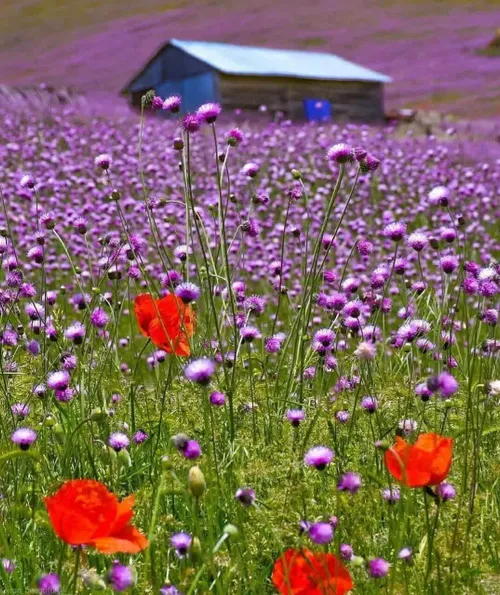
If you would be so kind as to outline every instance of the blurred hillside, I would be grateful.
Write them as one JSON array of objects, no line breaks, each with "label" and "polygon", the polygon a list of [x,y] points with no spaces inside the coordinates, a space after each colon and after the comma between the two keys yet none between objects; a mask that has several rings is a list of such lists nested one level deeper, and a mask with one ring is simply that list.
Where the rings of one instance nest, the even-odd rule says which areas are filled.
[{"label": "blurred hillside", "polygon": [[127,2],[120,0],[0,0],[0,84],[48,83],[57,86],[75,86],[91,96],[113,100],[119,90],[159,47],[171,37],[330,51],[392,76],[395,82],[387,87],[387,106],[448,110],[460,116],[485,118],[500,114],[500,57],[482,52],[500,25],[500,2],[496,0],[337,0],[311,0],[306,3],[295,0],[205,0],[202,4],[184,0],[131,0]]}]

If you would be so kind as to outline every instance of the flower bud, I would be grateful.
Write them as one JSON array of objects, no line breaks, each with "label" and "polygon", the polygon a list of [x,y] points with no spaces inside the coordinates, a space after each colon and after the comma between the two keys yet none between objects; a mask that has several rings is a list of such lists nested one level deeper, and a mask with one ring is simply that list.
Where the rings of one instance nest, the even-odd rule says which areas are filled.
[{"label": "flower bud", "polygon": [[188,474],[188,478],[187,480],[188,488],[192,495],[196,498],[200,498],[206,490],[206,483],[204,475],[199,466],[194,466],[190,468]]}]

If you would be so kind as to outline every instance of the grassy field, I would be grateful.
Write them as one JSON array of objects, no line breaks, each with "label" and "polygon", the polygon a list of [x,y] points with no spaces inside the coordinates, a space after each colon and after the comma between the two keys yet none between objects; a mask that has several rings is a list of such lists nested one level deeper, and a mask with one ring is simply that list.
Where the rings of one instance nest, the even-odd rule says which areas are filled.
[{"label": "grassy field", "polygon": [[88,120],[76,112],[3,111],[1,153],[0,420],[0,578],[3,593],[89,593],[99,590],[166,595],[204,593],[227,595],[376,593],[454,595],[499,593],[500,551],[499,418],[499,234],[498,161],[470,160],[460,140],[423,138],[389,128],[294,125],[287,122],[219,124],[213,105],[181,123],[154,119]]}]

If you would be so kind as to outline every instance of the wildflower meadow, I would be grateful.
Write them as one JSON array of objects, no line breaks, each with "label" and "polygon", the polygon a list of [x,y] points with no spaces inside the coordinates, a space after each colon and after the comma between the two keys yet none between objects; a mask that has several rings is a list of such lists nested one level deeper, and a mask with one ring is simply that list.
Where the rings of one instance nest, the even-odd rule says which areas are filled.
[{"label": "wildflower meadow", "polygon": [[466,140],[445,129],[427,136],[393,125],[378,127],[324,123],[297,124],[281,119],[249,122],[210,103],[181,116],[181,97],[143,96],[141,114],[100,118],[67,106],[47,111],[2,108],[0,136],[0,404],[0,592],[7,594],[82,594],[98,592],[162,595],[333,595],[500,594],[500,338],[498,328],[500,284],[500,162],[469,153]]}]

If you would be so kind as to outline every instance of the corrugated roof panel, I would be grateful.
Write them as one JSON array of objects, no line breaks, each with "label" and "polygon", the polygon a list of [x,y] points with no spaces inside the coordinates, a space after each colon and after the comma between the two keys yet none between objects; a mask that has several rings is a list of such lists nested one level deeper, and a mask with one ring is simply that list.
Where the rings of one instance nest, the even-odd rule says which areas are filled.
[{"label": "corrugated roof panel", "polygon": [[211,42],[187,41],[172,39],[170,43],[225,74],[255,76],[274,76],[293,77],[310,79],[363,81],[372,82],[391,82],[392,78],[344,59],[333,54],[292,50],[282,50]]}]

